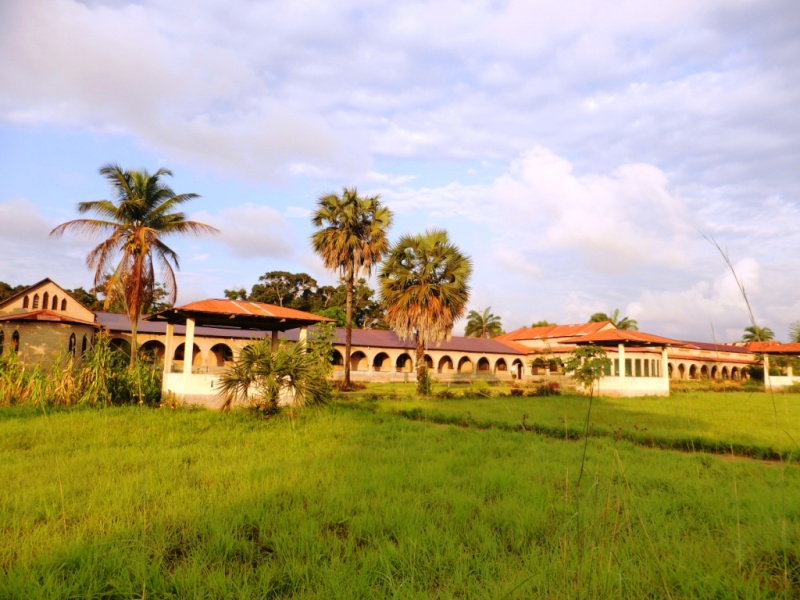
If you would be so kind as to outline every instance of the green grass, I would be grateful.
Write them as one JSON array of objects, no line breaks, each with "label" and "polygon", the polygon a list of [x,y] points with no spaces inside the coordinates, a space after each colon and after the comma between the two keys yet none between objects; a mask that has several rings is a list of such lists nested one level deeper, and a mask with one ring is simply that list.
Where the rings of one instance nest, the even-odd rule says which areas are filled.
[{"label": "green grass", "polygon": [[[777,394],[773,397],[766,393],[703,392],[679,394],[668,397],[622,398],[594,398],[591,423],[593,435],[619,438],[656,447],[728,453],[761,458],[782,458],[797,461],[800,455],[800,394]],[[380,410],[397,413],[412,418],[444,423],[463,423],[477,426],[532,430],[555,437],[583,435],[588,397],[566,395],[529,398],[503,397],[442,400],[421,400],[404,396],[401,401],[380,400],[378,404]]]},{"label": "green grass", "polygon": [[591,439],[582,487],[575,487],[583,443],[495,429],[447,426],[399,418],[369,402],[346,402],[323,409],[305,411],[298,418],[257,419],[244,412],[172,411],[130,407],[61,411],[44,416],[28,407],[0,410],[0,536],[0,598],[253,598],[297,596],[311,598],[510,598],[797,597],[800,584],[800,466],[649,449],[609,437]]}]

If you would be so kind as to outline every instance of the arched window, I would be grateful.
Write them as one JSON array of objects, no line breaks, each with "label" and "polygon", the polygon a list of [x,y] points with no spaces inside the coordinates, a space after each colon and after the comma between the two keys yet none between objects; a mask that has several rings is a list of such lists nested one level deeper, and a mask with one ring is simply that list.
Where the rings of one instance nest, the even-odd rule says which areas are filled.
[{"label": "arched window", "polygon": [[49,306],[49,292],[44,292],[43,297],[42,308],[46,310]]},{"label": "arched window", "polygon": [[61,304],[61,311],[66,311],[67,307],[67,303],[66,299],[62,299]]},{"label": "arched window", "polygon": [[29,308],[29,297],[30,296],[26,295],[23,300],[23,308],[25,309]]},{"label": "arched window", "polygon": [[58,299],[57,295],[54,295],[52,301],[52,303],[51,310],[56,311],[58,308]]},{"label": "arched window", "polygon": [[15,330],[12,336],[11,351],[16,353],[18,351],[19,347],[19,343],[20,337],[19,332]]},{"label": "arched window", "polygon": [[87,335],[84,335],[82,340],[82,344],[81,353],[82,355],[86,353],[88,346],[88,340],[86,336]]},{"label": "arched window", "polygon": [[4,333],[1,329],[0,332],[0,354],[1,356],[3,352],[4,342]]},{"label": "arched window", "polygon": [[40,295],[36,294],[33,296],[33,300],[32,309],[34,309],[35,310],[39,308],[39,296]]},{"label": "arched window", "polygon": [[70,354],[74,356],[75,354],[76,347],[77,343],[76,341],[76,337],[74,333],[72,333],[69,339],[69,343],[68,350]]}]

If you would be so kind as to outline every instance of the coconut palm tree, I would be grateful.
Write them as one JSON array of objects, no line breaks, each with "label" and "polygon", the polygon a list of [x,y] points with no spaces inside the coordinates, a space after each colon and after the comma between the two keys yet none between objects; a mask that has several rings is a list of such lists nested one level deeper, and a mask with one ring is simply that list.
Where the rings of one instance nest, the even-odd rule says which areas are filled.
[{"label": "coconut palm tree", "polygon": [[161,180],[166,176],[172,176],[171,171],[163,168],[152,174],[146,171],[126,170],[115,164],[108,164],[98,171],[110,184],[116,197],[114,201],[105,199],[78,203],[79,213],[94,213],[99,218],[71,220],[58,226],[49,234],[59,236],[68,231],[92,234],[102,233],[110,235],[88,253],[86,263],[94,272],[94,285],[97,289],[105,277],[105,306],[109,307],[116,302],[121,302],[131,323],[132,338],[131,364],[135,361],[137,350],[137,324],[144,307],[152,301],[157,282],[155,270],[157,264],[161,268],[164,288],[169,302],[174,303],[176,295],[175,269],[179,269],[179,256],[161,240],[168,235],[215,233],[218,229],[202,223],[187,220],[184,213],[177,210],[183,203],[200,196],[192,193],[177,194]]},{"label": "coconut palm tree", "polygon": [[616,326],[616,329],[638,331],[638,324],[636,320],[628,317],[619,318],[619,309],[615,309],[612,315],[609,316],[605,313],[599,312],[592,315],[589,320],[589,323],[609,321]]},{"label": "coconut palm tree", "polygon": [[464,314],[469,295],[468,283],[472,270],[471,260],[449,241],[447,231],[432,228],[423,234],[402,236],[389,252],[379,271],[379,288],[382,301],[386,307],[386,321],[402,339],[416,338],[417,393],[421,395],[428,391],[424,354],[425,344],[439,343],[450,335],[454,321]]},{"label": "coconut palm tree", "polygon": [[467,316],[467,322],[465,328],[465,337],[491,338],[500,335],[503,333],[500,317],[490,313],[491,306],[481,313],[474,310],[470,311]]},{"label": "coconut palm tree", "polygon": [[357,276],[362,275],[369,276],[380,261],[388,246],[387,231],[392,221],[392,212],[382,205],[378,196],[359,197],[357,188],[343,188],[341,196],[333,193],[322,196],[318,199],[316,212],[312,215],[312,224],[319,229],[311,236],[313,250],[320,255],[326,268],[338,271],[346,286],[344,380],[342,385],[346,388],[350,386],[350,363],[352,332],[353,297]]},{"label": "coconut palm tree", "polygon": [[789,332],[790,342],[800,343],[800,321],[795,321],[790,324]]},{"label": "coconut palm tree", "polygon": [[775,336],[773,331],[767,327],[761,327],[756,325],[752,325],[745,328],[741,341],[752,342],[762,341],[761,342],[773,340]]}]

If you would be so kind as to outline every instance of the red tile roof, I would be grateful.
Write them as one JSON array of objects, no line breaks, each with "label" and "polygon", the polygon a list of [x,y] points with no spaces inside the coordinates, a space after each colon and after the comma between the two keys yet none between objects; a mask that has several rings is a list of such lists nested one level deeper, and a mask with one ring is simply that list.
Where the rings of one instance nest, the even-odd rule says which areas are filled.
[{"label": "red tile roof", "polygon": [[198,326],[227,327],[249,329],[274,329],[282,331],[297,327],[306,326],[316,323],[332,321],[330,319],[302,311],[268,304],[240,300],[218,299],[208,299],[165,310],[145,318],[149,321],[165,321],[178,324],[185,324],[188,318],[194,319]]},{"label": "red tile roof", "polygon": [[800,343],[791,343],[783,344],[779,342],[769,341],[765,342],[751,342],[747,344],[747,350],[752,353],[773,354],[796,355],[800,355]]},{"label": "red tile roof", "polygon": [[609,330],[601,331],[583,336],[562,340],[563,343],[608,345],[612,344],[616,345],[621,343],[635,346],[654,345],[680,347],[690,347],[689,343],[637,331],[614,329]]},{"label": "red tile roof", "polygon": [[14,313],[0,317],[0,321],[5,321],[9,322],[20,321],[57,322],[68,324],[72,324],[89,325],[95,327],[100,327],[96,323],[75,318],[62,313],[57,312],[46,309],[41,309],[35,311],[23,313]]}]

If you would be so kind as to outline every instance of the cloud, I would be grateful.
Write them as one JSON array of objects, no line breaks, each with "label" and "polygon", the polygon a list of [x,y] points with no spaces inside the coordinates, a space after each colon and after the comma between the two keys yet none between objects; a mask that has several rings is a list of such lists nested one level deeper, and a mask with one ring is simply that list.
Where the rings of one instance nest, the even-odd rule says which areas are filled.
[{"label": "cloud", "polygon": [[291,238],[291,225],[278,211],[270,207],[247,204],[240,206],[228,208],[217,213],[201,212],[192,219],[217,227],[220,231],[216,238],[225,244],[235,256],[243,258],[265,257],[278,258],[286,258],[292,255],[293,249]]}]

